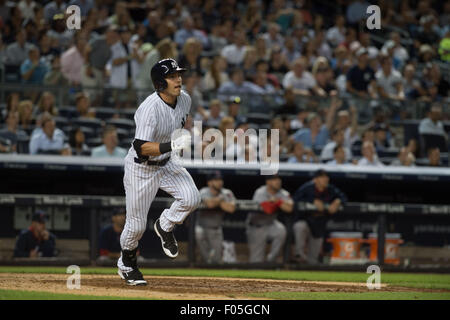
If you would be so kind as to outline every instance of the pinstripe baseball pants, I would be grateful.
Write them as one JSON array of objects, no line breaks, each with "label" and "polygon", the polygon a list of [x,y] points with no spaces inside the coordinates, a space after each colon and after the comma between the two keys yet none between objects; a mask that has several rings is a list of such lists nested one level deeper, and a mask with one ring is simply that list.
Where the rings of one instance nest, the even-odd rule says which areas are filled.
[{"label": "pinstripe baseball pants", "polygon": [[170,231],[174,228],[175,224],[182,224],[186,217],[199,206],[201,200],[199,192],[192,178],[185,168],[171,159],[165,166],[151,166],[144,164],[139,164],[126,160],[125,164],[124,185],[126,197],[126,222],[120,240],[122,250],[133,250],[138,246],[138,242],[141,238],[146,229],[147,219],[148,213],[152,202],[159,188],[172,195],[175,199],[170,208],[164,210],[160,217],[160,222],[161,226],[164,231]]}]

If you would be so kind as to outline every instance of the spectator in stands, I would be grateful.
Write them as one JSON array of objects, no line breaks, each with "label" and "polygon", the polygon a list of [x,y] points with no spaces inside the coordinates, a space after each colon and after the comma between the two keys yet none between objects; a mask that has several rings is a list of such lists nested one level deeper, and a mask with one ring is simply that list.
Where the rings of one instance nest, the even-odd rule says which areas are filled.
[{"label": "spectator in stands", "polygon": [[408,52],[406,48],[401,44],[401,37],[399,33],[397,32],[393,32],[390,34],[390,38],[394,43],[394,50],[393,57],[399,61],[400,62],[400,66],[404,66],[410,57]]},{"label": "spectator in stands", "polygon": [[35,123],[35,119],[33,113],[33,104],[31,100],[24,100],[19,103],[18,107],[19,117],[19,128],[29,133],[33,130]]},{"label": "spectator in stands", "polygon": [[7,116],[6,121],[6,127],[0,130],[0,152],[5,153],[15,153],[18,151],[17,147],[17,143],[19,139],[24,140],[28,138],[28,136],[25,131],[18,129],[19,117],[17,111],[10,111]]},{"label": "spectator in stands", "polygon": [[17,92],[12,92],[7,96],[6,101],[6,107],[2,112],[0,116],[2,120],[6,118],[9,112],[18,112],[18,108],[20,100],[20,94]]},{"label": "spectator in stands", "polygon": [[54,86],[58,85],[67,86],[69,82],[68,81],[65,77],[61,71],[61,62],[60,57],[61,56],[57,55],[52,57],[50,69],[47,72],[44,77],[44,85],[50,85]]},{"label": "spectator in stands", "polygon": [[399,152],[396,159],[395,159],[391,162],[391,166],[408,166],[414,167],[415,165],[415,157],[411,151],[406,147],[402,147]]},{"label": "spectator in stands", "polygon": [[439,43],[439,36],[434,27],[435,27],[437,22],[435,17],[431,14],[420,17],[420,26],[418,34],[416,36],[416,41],[420,42],[422,44],[426,44],[434,46]]},{"label": "spectator in stands", "polygon": [[232,96],[228,101],[228,112],[227,116],[232,117],[235,121],[235,123],[245,123],[247,122],[247,118],[243,115],[242,115],[240,111],[241,99],[239,96]]},{"label": "spectator in stands", "polygon": [[428,64],[424,70],[424,76],[422,79],[422,84],[424,88],[428,91],[429,100],[434,101],[441,100],[449,96],[450,89],[450,85],[448,81],[443,78],[440,71],[440,67],[435,63],[430,63],[432,64]]},{"label": "spectator in stands", "polygon": [[118,140],[117,131],[115,127],[111,125],[107,125],[103,131],[102,137],[103,141],[103,145],[92,149],[91,157],[111,157],[124,158],[128,151],[118,146],[119,142]]},{"label": "spectator in stands", "polygon": [[350,162],[352,159],[352,153],[350,149],[344,145],[345,138],[343,129],[335,129],[332,135],[332,141],[328,142],[323,148],[320,157],[322,162],[324,162],[331,161],[334,157],[334,151],[336,147],[337,146],[341,146],[344,150],[345,158],[345,162]]},{"label": "spectator in stands", "polygon": [[111,218],[112,223],[106,226],[100,231],[99,238],[99,260],[115,260],[119,258],[121,254],[120,237],[125,225],[126,216],[126,212],[125,208],[115,209]]},{"label": "spectator in stands", "polygon": [[313,151],[309,148],[305,148],[301,142],[298,142],[294,143],[293,151],[293,155],[288,158],[287,163],[317,163],[318,161],[317,157],[316,156]]},{"label": "spectator in stands", "polygon": [[[81,72],[81,77],[82,85],[85,86],[102,87],[104,82],[105,70],[106,65],[110,58],[111,54],[111,46],[116,43],[119,37],[116,28],[110,27],[105,31],[104,35],[99,35],[95,37],[92,37],[86,45],[83,53],[84,59],[84,64],[83,69]],[[101,97],[101,92],[94,91],[94,97],[98,96]]]},{"label": "spectator in stands", "polygon": [[284,77],[282,83],[284,88],[293,88],[295,94],[304,95],[318,94],[319,96],[321,92],[323,96],[323,91],[318,88],[316,81],[310,72],[306,70],[307,66],[307,62],[305,58],[301,57],[295,61],[292,65],[291,71],[287,72]]},{"label": "spectator in stands", "polygon": [[43,113],[42,115],[41,128],[39,128],[34,130],[29,144],[29,148],[30,154],[34,155],[39,154],[55,154],[60,155],[64,153],[69,147],[64,141],[65,136],[62,130],[56,128],[55,122],[52,116],[48,113]]},{"label": "spectator in stands", "polygon": [[326,38],[330,44],[334,47],[338,47],[339,45],[345,41],[345,34],[346,30],[345,23],[345,17],[342,15],[337,15],[335,18],[335,25],[329,29],[328,29],[326,34]]},{"label": "spectator in stands", "polygon": [[[327,115],[325,124],[322,124],[322,120],[320,116],[316,113],[309,113],[305,123],[306,127],[298,130],[293,136],[294,141],[299,141],[303,143],[305,147],[316,149],[322,149],[328,141],[329,137],[329,132],[332,128],[334,112],[328,112]],[[330,107],[330,110],[333,110],[337,108],[337,99],[332,99]]]},{"label": "spectator in stands", "polygon": [[346,91],[356,96],[363,98],[376,98],[375,86],[375,82],[374,71],[368,65],[368,51],[364,48],[359,48],[356,53],[357,60],[357,64],[350,69],[347,74],[347,84]]},{"label": "spectator in stands", "polygon": [[231,76],[231,81],[226,82],[221,85],[218,91],[220,99],[223,101],[227,100],[229,95],[237,95],[244,96],[254,94],[261,94],[263,90],[253,83],[244,80],[244,74],[242,69],[237,67],[232,70]]},{"label": "spectator in stands", "polygon": [[207,176],[207,186],[201,189],[200,193],[204,207],[196,213],[197,215],[195,230],[195,238],[203,261],[207,263],[222,263],[222,244],[224,239],[222,226],[225,214],[231,214],[235,212],[236,207],[235,203],[236,199],[232,191],[223,187],[223,178],[219,171]]},{"label": "spectator in stands", "polygon": [[[319,256],[325,235],[327,220],[339,210],[340,206],[346,204],[347,198],[339,189],[329,182],[329,176],[325,170],[319,169],[314,174],[314,178],[297,189],[294,195],[295,211],[293,229],[295,244],[295,253],[294,260],[299,263],[315,264],[319,263]],[[315,210],[298,210],[298,202],[304,202],[315,205]]]},{"label": "spectator in stands", "polygon": [[190,71],[195,72],[200,75],[201,73],[202,75],[201,61],[202,43],[197,39],[192,37],[187,39],[182,48],[182,54],[180,55],[179,62],[180,67],[188,69]]},{"label": "spectator in stands", "polygon": [[139,87],[143,92],[144,98],[148,96],[147,90],[154,90],[150,75],[151,69],[159,60],[170,58],[176,58],[177,54],[176,44],[169,38],[164,38],[157,43],[153,49],[148,52],[143,61],[141,71],[138,76]]},{"label": "spectator in stands", "polygon": [[236,66],[240,65],[243,61],[245,53],[246,47],[246,42],[245,32],[242,30],[235,30],[233,34],[233,43],[225,46],[221,52],[221,56],[225,58],[227,62],[230,66]]},{"label": "spectator in stands", "polygon": [[416,70],[414,65],[410,63],[405,66],[403,72],[402,79],[404,92],[407,99],[415,99],[421,96],[427,95],[425,91],[421,85],[420,81],[416,78]]},{"label": "spectator in stands", "polygon": [[29,42],[27,42],[27,35],[25,29],[18,29],[15,35],[15,41],[7,46],[6,51],[6,59],[5,64],[8,65],[18,67],[29,57],[29,50],[34,46]]},{"label": "spectator in stands", "polygon": [[359,160],[357,164],[361,166],[384,166],[384,165],[378,158],[376,150],[373,142],[368,141],[364,141],[362,145],[362,153],[363,157]]},{"label": "spectator in stands", "polygon": [[194,38],[200,41],[204,49],[209,49],[209,42],[208,38],[205,33],[199,30],[195,29],[194,22],[193,18],[189,15],[184,17],[182,24],[182,28],[175,32],[174,40],[178,47],[178,48],[182,48],[185,44],[189,38]]},{"label": "spectator in stands", "polygon": [[[328,165],[340,165],[352,163],[347,160],[345,149],[346,150],[344,146],[342,145],[336,145],[333,150],[333,159],[325,163]],[[356,163],[356,159],[351,162]]]},{"label": "spectator in stands", "polygon": [[[440,59],[445,62],[450,63],[450,29],[449,29],[444,36],[440,42],[438,52],[440,56]],[[450,2],[447,2],[446,4],[449,9],[447,10],[450,10]]]},{"label": "spectator in stands", "polygon": [[47,230],[45,225],[48,217],[43,211],[36,211],[32,216],[32,221],[30,226],[28,229],[22,230],[18,237],[14,251],[14,257],[21,258],[54,257],[56,254],[55,245],[57,237]]},{"label": "spectator in stands", "polygon": [[85,140],[85,136],[83,132],[80,127],[75,127],[70,131],[69,138],[69,144],[71,148],[71,154],[75,156],[78,155],[90,156],[91,152],[90,148],[86,145]]},{"label": "spectator in stands", "polygon": [[256,70],[256,60],[257,62],[256,50],[254,46],[247,46],[245,52],[243,61],[240,67],[241,67],[244,72],[245,78],[246,80],[250,81],[254,81],[255,74]]},{"label": "spectator in stands", "polygon": [[53,116],[57,116],[58,114],[58,110],[55,105],[55,96],[49,91],[44,91],[38,101],[37,106],[37,110],[36,108],[37,114],[35,115],[43,114],[41,113],[47,112],[51,114]]},{"label": "spectator in stands", "polygon": [[285,37],[284,46],[279,46],[283,48],[282,53],[286,58],[289,64],[293,63],[296,60],[301,56],[300,52],[296,50],[294,37],[290,36],[286,36],[288,37]]},{"label": "spectator in stands", "polygon": [[380,60],[381,69],[376,72],[375,76],[377,84],[378,92],[379,96],[382,98],[388,99],[403,100],[405,97],[402,80],[402,76],[399,71],[393,69],[392,64],[391,58],[387,56],[383,55]]},{"label": "spectator in stands", "polygon": [[82,72],[85,63],[84,56],[84,51],[86,47],[87,43],[87,36],[84,32],[80,31],[75,34],[74,40],[74,44],[68,49],[62,53],[61,58],[61,71],[70,84],[76,86],[81,84]]},{"label": "spectator in stands", "polygon": [[[253,195],[253,201],[258,203],[261,211],[255,212],[250,212],[247,217],[246,226],[246,231],[249,250],[249,263],[266,262],[275,262],[283,247],[286,237],[286,228],[281,222],[277,220],[277,214],[282,212],[289,213],[293,212],[293,202],[288,191],[282,188],[282,181],[280,177],[276,175],[266,176],[266,184],[258,188]],[[267,241],[271,241],[271,248],[265,260],[266,245]]]},{"label": "spectator in stands", "polygon": [[[267,47],[266,42],[263,36],[264,35],[258,35],[255,40],[254,43],[254,47],[256,48],[256,52],[257,60],[270,61],[271,54],[271,50]],[[277,48],[279,47],[274,47]]]},{"label": "spectator in stands", "polygon": [[44,17],[47,23],[50,23],[55,15],[58,14],[64,14],[66,10],[67,5],[65,1],[61,0],[55,0],[46,4],[44,8]]},{"label": "spectator in stands", "polygon": [[421,120],[420,125],[419,123],[418,131],[420,135],[432,135],[440,137],[446,140],[447,138],[447,134],[444,128],[443,122],[441,121],[442,117],[442,107],[438,104],[434,104],[429,108],[425,118]]},{"label": "spectator in stands", "polygon": [[321,96],[333,96],[337,94],[337,89],[334,83],[333,74],[332,70],[329,66],[328,61],[325,57],[321,56],[315,60],[312,70],[312,73],[317,84],[317,94]]},{"label": "spectator in stands", "polygon": [[22,82],[29,84],[39,84],[37,85],[43,84],[44,77],[48,70],[46,65],[40,58],[39,49],[36,47],[29,48],[28,57],[22,64],[20,70],[22,77]]},{"label": "spectator in stands", "polygon": [[427,154],[428,160],[427,165],[433,167],[440,167],[441,165],[440,152],[439,148],[435,147],[434,147],[427,149]]},{"label": "spectator in stands", "polygon": [[75,99],[76,109],[76,113],[74,116],[78,118],[95,118],[95,110],[94,110],[90,107],[91,105],[90,99],[87,93],[83,92],[80,92],[76,94]]},{"label": "spectator in stands", "polygon": [[223,117],[224,117],[224,113],[222,111],[222,103],[217,99],[213,99],[212,101],[211,99],[209,106],[208,111],[205,112],[206,118],[204,118],[205,121],[207,126],[210,127],[218,128]]},{"label": "spectator in stands", "polygon": [[219,89],[221,85],[229,81],[228,73],[226,73],[227,63],[224,57],[217,55],[211,61],[209,69],[206,73],[202,78],[200,87],[202,91],[208,91],[215,90]]},{"label": "spectator in stands", "polygon": [[281,30],[280,26],[276,23],[274,22],[270,22],[272,23],[268,23],[267,32],[263,34],[263,37],[266,42],[267,49],[268,48],[272,48],[275,46],[283,47],[284,43],[284,39],[280,32]]},{"label": "spectator in stands", "polygon": [[[286,117],[297,114],[298,105],[296,104],[294,91],[292,88],[288,88],[283,91],[284,102],[275,112],[276,115],[279,115],[283,117]],[[303,126],[303,124],[300,125]]]},{"label": "spectator in stands", "polygon": [[374,143],[377,152],[386,151],[395,149],[394,141],[393,140],[386,125],[384,124],[377,124],[374,129],[375,136]]},{"label": "spectator in stands", "polygon": [[286,57],[283,53],[281,48],[277,46],[272,48],[271,49],[270,54],[270,58],[268,62],[269,64],[269,68],[268,72],[273,75],[277,77],[277,79],[281,84],[284,80],[285,75],[288,71],[289,73],[290,65]]}]

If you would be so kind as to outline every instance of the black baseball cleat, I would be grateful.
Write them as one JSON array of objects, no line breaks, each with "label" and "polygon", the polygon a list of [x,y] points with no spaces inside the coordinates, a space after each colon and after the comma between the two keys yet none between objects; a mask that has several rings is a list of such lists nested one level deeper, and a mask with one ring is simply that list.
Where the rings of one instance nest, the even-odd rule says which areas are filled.
[{"label": "black baseball cleat", "polygon": [[173,232],[167,232],[162,229],[159,222],[159,219],[157,219],[154,225],[154,229],[157,235],[160,237],[163,251],[168,257],[172,258],[176,258],[178,255],[178,247],[177,242],[173,234]]},{"label": "black baseball cleat", "polygon": [[125,272],[119,269],[118,268],[118,273],[121,278],[127,282],[125,283],[131,286],[143,286],[147,285],[147,281],[143,279],[143,276],[139,269],[133,269],[133,270],[129,272]]}]

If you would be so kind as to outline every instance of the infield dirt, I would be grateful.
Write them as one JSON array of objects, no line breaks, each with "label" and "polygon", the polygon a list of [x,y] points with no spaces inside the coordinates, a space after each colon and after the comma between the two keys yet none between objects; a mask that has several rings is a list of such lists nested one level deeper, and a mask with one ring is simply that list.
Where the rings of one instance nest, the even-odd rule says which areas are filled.
[{"label": "infield dirt", "polygon": [[[149,285],[141,287],[135,287],[127,286],[118,276],[110,275],[81,275],[81,289],[67,289],[67,280],[69,275],[61,274],[28,274],[0,273],[0,289],[35,291],[83,295],[111,296],[122,297],[139,297],[155,299],[198,300],[205,300],[212,299],[216,300],[235,299],[257,299],[247,295],[270,292],[345,292],[356,293],[369,291],[364,283],[338,282],[324,282],[281,280],[246,279],[234,278],[225,278],[158,276],[144,276]],[[381,289],[376,291],[403,292],[417,290],[412,288],[390,286],[383,284]],[[419,289],[424,292],[439,292],[448,290],[435,290]]]}]

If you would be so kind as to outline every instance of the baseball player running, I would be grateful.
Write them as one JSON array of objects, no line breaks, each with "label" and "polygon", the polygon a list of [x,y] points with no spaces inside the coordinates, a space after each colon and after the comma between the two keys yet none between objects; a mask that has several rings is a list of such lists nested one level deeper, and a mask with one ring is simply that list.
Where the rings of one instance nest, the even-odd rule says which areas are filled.
[{"label": "baseball player running", "polygon": [[126,223],[120,239],[121,249],[121,255],[117,263],[119,276],[129,285],[143,285],[147,284],[137,266],[136,254],[138,243],[146,229],[147,217],[151,204],[159,188],[176,198],[170,208],[164,210],[154,225],[155,233],[160,237],[164,253],[171,258],[177,257],[178,253],[177,242],[172,232],[175,225],[183,223],[184,219],[199,206],[201,200],[199,192],[192,178],[185,168],[171,158],[171,153],[186,148],[190,148],[191,140],[190,135],[184,135],[172,140],[172,132],[183,127],[190,110],[191,102],[190,96],[181,89],[182,80],[181,73],[187,70],[180,67],[174,59],[164,59],[155,64],[151,71],[151,77],[156,91],[145,99],[136,111],[134,118],[136,125],[135,138],[125,159],[124,176],[124,185],[126,197]]}]

